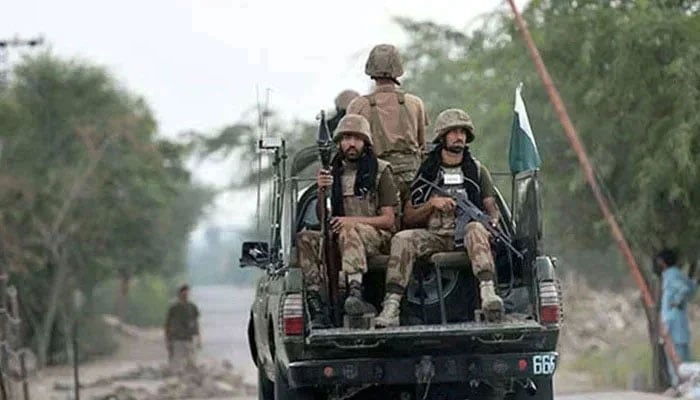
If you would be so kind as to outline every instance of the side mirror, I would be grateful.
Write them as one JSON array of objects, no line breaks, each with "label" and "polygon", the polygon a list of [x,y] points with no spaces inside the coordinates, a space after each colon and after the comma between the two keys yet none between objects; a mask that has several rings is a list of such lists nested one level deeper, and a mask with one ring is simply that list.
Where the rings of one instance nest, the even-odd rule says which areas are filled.
[{"label": "side mirror", "polygon": [[242,246],[240,262],[240,267],[243,268],[249,266],[263,268],[270,259],[268,243],[264,242],[244,242]]}]

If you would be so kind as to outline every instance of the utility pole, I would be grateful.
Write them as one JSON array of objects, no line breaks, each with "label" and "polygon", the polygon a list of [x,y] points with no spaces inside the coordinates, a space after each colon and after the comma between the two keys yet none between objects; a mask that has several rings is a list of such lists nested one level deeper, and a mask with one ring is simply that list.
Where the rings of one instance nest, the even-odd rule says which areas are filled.
[{"label": "utility pole", "polygon": [[[515,17],[515,23],[522,36],[556,113],[570,142],[572,148],[577,155],[584,175],[603,214],[610,227],[612,235],[630,269],[631,274],[641,292],[645,312],[650,316],[658,315],[657,308],[658,299],[655,299],[649,286],[643,275],[641,270],[623,233],[608,205],[608,201],[601,190],[595,176],[593,168],[576,129],[571,121],[561,98],[522,16],[518,10],[514,0],[507,0]],[[672,363],[676,373],[679,374],[679,368],[681,361],[676,352],[674,345],[664,324],[653,321],[654,329],[662,340],[665,354]],[[686,379],[679,376],[681,383]]]},{"label": "utility pole", "polygon": [[15,36],[14,38],[6,39],[0,39],[0,89],[3,89],[7,87],[8,83],[9,50],[12,48],[18,48],[27,47],[32,48],[43,44],[44,40],[43,36],[38,36],[34,38],[26,39]]}]

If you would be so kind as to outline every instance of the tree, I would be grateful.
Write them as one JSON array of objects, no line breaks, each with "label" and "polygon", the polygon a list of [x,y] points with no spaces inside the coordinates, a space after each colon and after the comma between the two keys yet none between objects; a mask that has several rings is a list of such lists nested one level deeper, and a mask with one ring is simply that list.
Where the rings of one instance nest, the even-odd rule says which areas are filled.
[{"label": "tree", "polygon": [[189,233],[208,200],[207,190],[192,185],[183,160],[188,151],[188,147],[156,139],[156,123],[146,103],[120,87],[104,69],[82,62],[60,60],[48,52],[26,60],[15,69],[15,79],[0,100],[0,132],[4,145],[1,167],[0,232],[6,233],[0,243],[5,262],[9,265],[22,297],[24,313],[29,322],[28,331],[42,365],[47,363],[52,352],[52,338],[65,324],[58,324],[57,319],[73,315],[66,309],[73,289],[81,289],[89,295],[97,283],[119,275],[127,281],[130,277],[148,272],[167,274],[182,269],[183,259],[173,260],[172,253],[181,255]]},{"label": "tree", "polygon": [[[615,205],[615,212],[638,254],[648,256],[662,244],[677,246],[692,260],[699,255],[693,239],[698,233],[698,161],[697,110],[700,54],[695,44],[700,37],[698,14],[690,12],[698,2],[573,1],[569,2],[532,1],[525,12],[532,33],[595,165],[599,178]],[[445,26],[402,19],[396,20],[411,37],[405,52],[408,74],[405,85],[421,95],[434,115],[445,107],[462,107],[471,114],[477,127],[476,154],[493,169],[505,171],[508,134],[512,116],[513,91],[518,82],[525,82],[525,99],[543,160],[546,211],[545,232],[549,243],[588,275],[610,274],[612,265],[620,263],[610,259],[610,236],[554,114],[509,15],[497,12],[488,16],[477,30],[467,35]],[[578,254],[592,254],[577,261]],[[603,256],[605,263],[593,261]]]}]

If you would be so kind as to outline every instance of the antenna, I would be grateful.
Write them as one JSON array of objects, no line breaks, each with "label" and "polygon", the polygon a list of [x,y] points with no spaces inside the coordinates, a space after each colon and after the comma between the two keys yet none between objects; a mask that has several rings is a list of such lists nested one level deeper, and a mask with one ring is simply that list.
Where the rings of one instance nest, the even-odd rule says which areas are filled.
[{"label": "antenna", "polygon": [[258,131],[259,135],[258,142],[256,149],[258,156],[258,170],[257,189],[256,212],[256,234],[259,235],[260,233],[260,216],[261,194],[261,180],[262,158],[262,149],[259,147],[263,137],[262,133],[263,123],[263,114],[261,110],[259,91],[259,85],[256,85],[256,97],[258,116]]}]

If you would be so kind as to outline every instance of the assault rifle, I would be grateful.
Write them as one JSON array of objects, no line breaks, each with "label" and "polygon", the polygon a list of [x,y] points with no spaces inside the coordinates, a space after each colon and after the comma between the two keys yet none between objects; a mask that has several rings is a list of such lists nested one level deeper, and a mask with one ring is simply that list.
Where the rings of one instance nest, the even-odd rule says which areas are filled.
[{"label": "assault rifle", "polygon": [[453,195],[445,191],[433,183],[419,175],[418,180],[428,185],[439,194],[454,199],[458,208],[463,211],[456,225],[465,227],[470,220],[480,222],[494,238],[497,241],[504,243],[518,258],[523,259],[523,254],[514,247],[509,237],[498,227],[491,226],[490,217],[478,208],[474,203],[470,201],[465,193],[456,193]]},{"label": "assault rifle", "polygon": [[[341,268],[341,258],[338,249],[336,237],[331,227],[332,210],[331,203],[331,194],[324,188],[318,188],[319,215],[319,220],[321,224],[322,240],[322,263],[325,267],[328,301],[330,308],[330,316],[332,321],[335,326],[339,326],[341,320],[340,313],[339,275]],[[326,120],[325,111],[321,110],[317,142],[322,168],[327,171],[330,171],[330,164],[332,151],[334,146]]]}]

